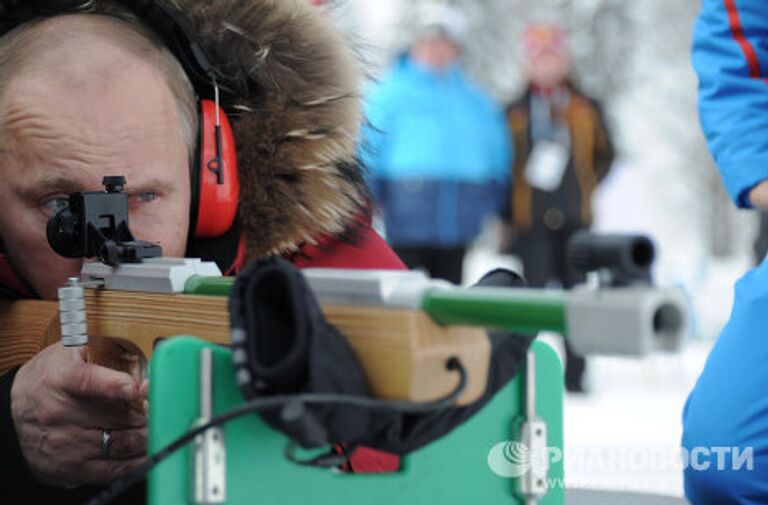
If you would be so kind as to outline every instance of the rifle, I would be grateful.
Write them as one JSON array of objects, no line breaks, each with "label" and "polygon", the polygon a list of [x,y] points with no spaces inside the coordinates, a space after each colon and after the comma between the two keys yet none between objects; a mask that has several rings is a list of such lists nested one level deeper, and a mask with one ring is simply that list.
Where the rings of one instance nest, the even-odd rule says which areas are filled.
[{"label": "rifle", "polygon": [[[460,288],[415,272],[308,269],[303,272],[320,302],[326,318],[346,336],[361,362],[372,394],[382,398],[422,401],[445,395],[455,388],[457,378],[443,366],[450,357],[458,357],[467,369],[470,382],[458,402],[466,405],[483,394],[491,350],[484,329],[499,329],[522,335],[535,335],[544,330],[564,334],[578,353],[642,355],[655,350],[673,350],[679,347],[687,326],[684,294],[678,289],[659,290],[643,283],[622,282],[593,289],[562,291],[513,288]],[[221,276],[216,265],[198,260],[162,258],[158,246],[137,241],[130,234],[123,179],[105,178],[106,191],[71,195],[69,206],[51,219],[48,228],[48,240],[57,252],[69,257],[98,257],[102,261],[85,263],[80,277],[60,291],[60,302],[32,300],[0,301],[0,371],[24,363],[45,347],[65,339],[80,345],[88,334],[113,339],[130,355],[149,359],[157,342],[178,335],[193,335],[224,346],[231,342],[226,297],[234,279]],[[587,237],[579,257],[603,256],[599,264],[610,264],[606,272],[622,270],[621,259],[648,264],[647,242],[627,239],[594,246],[594,239]],[[97,362],[120,369],[119,359],[94,357]]]}]

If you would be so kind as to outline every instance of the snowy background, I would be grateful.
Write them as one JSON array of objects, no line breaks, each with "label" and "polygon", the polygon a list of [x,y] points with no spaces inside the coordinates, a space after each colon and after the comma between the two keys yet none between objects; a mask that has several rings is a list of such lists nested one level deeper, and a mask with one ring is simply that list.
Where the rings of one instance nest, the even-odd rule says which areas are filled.
[{"label": "snowy background", "polygon": [[[729,315],[734,281],[753,265],[752,246],[757,229],[755,213],[736,210],[726,197],[699,127],[696,109],[696,79],[690,64],[690,43],[693,24],[699,9],[699,0],[446,0],[464,11],[471,27],[464,59],[471,74],[503,104],[520,92],[523,85],[517,45],[522,28],[531,21],[554,21],[568,28],[579,84],[603,104],[613,132],[619,155],[612,174],[595,197],[597,230],[644,232],[654,237],[658,251],[656,279],[660,284],[685,286],[690,294],[695,319],[689,345],[680,355],[654,357],[639,361],[592,359],[589,375],[590,395],[568,398],[566,405],[566,448],[569,485],[652,491],[682,495],[682,480],[675,461],[681,431],[680,413],[687,394],[700,371],[709,348]],[[406,48],[414,30],[418,0],[338,0],[329,10],[363,56],[372,79],[384,71],[394,55]],[[589,454],[646,447],[661,453],[661,463],[630,471],[587,464]],[[493,263],[515,261],[494,256],[482,241],[467,261],[468,282]]]}]

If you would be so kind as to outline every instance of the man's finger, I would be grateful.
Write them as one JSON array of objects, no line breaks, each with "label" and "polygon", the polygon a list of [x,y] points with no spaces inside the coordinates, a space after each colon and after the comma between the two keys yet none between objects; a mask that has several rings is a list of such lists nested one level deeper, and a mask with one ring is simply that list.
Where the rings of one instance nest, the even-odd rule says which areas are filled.
[{"label": "man's finger", "polygon": [[108,430],[98,429],[81,431],[78,435],[82,447],[88,447],[85,457],[90,460],[122,461],[145,457],[147,449],[147,430],[142,429]]},{"label": "man's finger", "polygon": [[93,364],[84,363],[71,367],[64,372],[60,386],[64,392],[76,398],[105,400],[110,401],[118,401],[128,403],[140,403],[143,399],[141,395],[141,385],[131,375]]},{"label": "man's finger", "polygon": [[133,406],[122,402],[109,402],[97,400],[78,400],[72,399],[68,402],[70,413],[67,418],[69,423],[87,429],[95,429],[99,428],[116,430],[132,428],[144,428],[147,424],[147,418],[145,414],[136,410]]}]

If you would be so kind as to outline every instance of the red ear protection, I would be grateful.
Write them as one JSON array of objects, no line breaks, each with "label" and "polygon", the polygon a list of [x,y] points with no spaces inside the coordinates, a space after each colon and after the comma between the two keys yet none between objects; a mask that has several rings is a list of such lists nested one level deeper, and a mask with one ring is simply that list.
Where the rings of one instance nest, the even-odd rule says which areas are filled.
[{"label": "red ear protection", "polygon": [[199,141],[197,159],[193,162],[192,175],[191,227],[195,238],[209,238],[223,235],[233,225],[237,211],[239,191],[235,142],[230,123],[223,109],[212,100],[204,99],[199,102],[200,111]]}]

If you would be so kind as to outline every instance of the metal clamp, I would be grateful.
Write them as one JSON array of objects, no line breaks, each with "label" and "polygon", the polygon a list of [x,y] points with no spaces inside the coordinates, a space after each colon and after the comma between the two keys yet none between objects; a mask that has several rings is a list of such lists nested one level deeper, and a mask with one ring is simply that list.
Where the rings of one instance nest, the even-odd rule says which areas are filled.
[{"label": "metal clamp", "polygon": [[536,416],[536,358],[534,352],[529,351],[526,356],[525,411],[525,420],[521,426],[520,441],[529,450],[528,471],[519,478],[519,490],[525,501],[526,505],[535,505],[548,491],[548,479],[549,465],[547,443],[547,423]]},{"label": "metal clamp", "polygon": [[[219,427],[212,427],[194,439],[192,450],[192,473],[193,477],[190,502],[200,505],[226,503],[226,449],[223,429]],[[200,415],[195,424],[199,426],[211,420],[213,409],[213,370],[212,351],[209,347],[201,350],[200,359]]]}]

